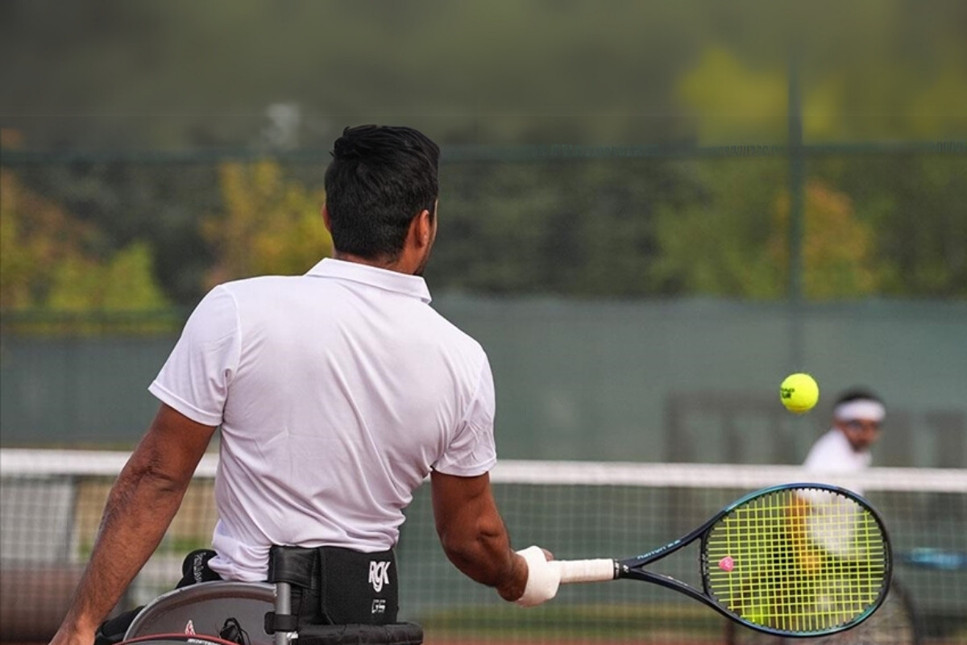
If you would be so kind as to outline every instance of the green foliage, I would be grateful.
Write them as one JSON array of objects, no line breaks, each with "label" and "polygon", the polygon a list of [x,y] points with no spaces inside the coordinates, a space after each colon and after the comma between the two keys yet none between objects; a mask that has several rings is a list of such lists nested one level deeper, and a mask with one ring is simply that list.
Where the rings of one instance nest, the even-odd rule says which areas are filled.
[{"label": "green foliage", "polygon": [[221,215],[205,219],[202,227],[204,238],[215,248],[215,261],[208,276],[209,286],[229,280],[263,274],[303,274],[323,257],[332,254],[331,237],[325,228],[321,212],[324,196],[322,191],[309,189],[300,182],[284,177],[280,165],[269,160],[252,164],[226,163],[221,166],[219,176],[224,206]]},{"label": "green foliage", "polygon": [[[817,181],[812,181],[805,188],[804,226],[802,252],[804,270],[803,281],[805,297],[814,300],[825,300],[839,298],[858,298],[878,294],[878,268],[874,262],[873,230],[869,224],[858,219],[849,197]],[[788,191],[784,191],[775,207],[774,227],[769,246],[769,251],[787,284],[789,280],[789,232],[790,198]]]},{"label": "green foliage", "polygon": [[2,235],[0,286],[0,302],[5,310],[15,310],[46,306],[55,273],[60,265],[83,256],[93,237],[91,227],[73,219],[54,203],[24,188],[14,173],[3,170],[0,174],[0,224]]},{"label": "green foliage", "polygon": [[[325,147],[344,125],[361,122],[405,122],[424,128],[439,139],[452,142],[643,143],[692,139],[691,118],[720,122],[717,136],[743,142],[753,113],[769,115],[755,139],[783,137],[775,108],[784,100],[786,67],[794,48],[801,61],[808,132],[824,140],[967,136],[967,45],[963,36],[967,7],[961,0],[933,0],[928,8],[913,0],[685,2],[550,3],[542,2],[448,3],[430,0],[374,4],[291,0],[283,7],[259,0],[229,2],[102,3],[97,10],[46,0],[6,0],[0,22],[0,99],[7,126],[23,129],[29,146],[73,145],[137,148],[265,144],[266,107],[279,101],[301,106],[298,145]],[[707,90],[725,101],[681,102],[681,79],[699,69],[742,69],[745,82],[731,88],[723,80]]]},{"label": "green foliage", "polygon": [[0,172],[0,304],[4,309],[27,307],[31,302],[31,260],[33,255],[40,255],[39,250],[31,250],[34,241],[21,233],[22,225],[14,209],[17,198],[17,188],[11,175],[5,172]]},{"label": "green foliage", "polygon": [[[810,164],[826,177],[807,182],[802,246],[805,296],[817,300],[886,294],[964,297],[965,255],[961,241],[967,238],[967,209],[963,209],[964,189],[954,178],[967,176],[967,163],[962,153],[939,157],[925,155],[917,159],[895,156],[884,161],[862,157]],[[681,208],[665,204],[660,208],[657,227],[661,253],[655,268],[661,279],[682,285],[687,292],[758,298],[781,298],[789,281],[789,205],[787,160],[782,157],[760,161],[740,160],[702,164],[700,182],[708,193]],[[678,89],[683,102],[690,107],[701,139],[720,144],[738,131],[751,139],[777,140],[785,121],[787,81],[780,65],[757,70],[745,65],[730,51],[712,45],[692,71],[682,77]],[[803,126],[807,139],[827,140],[866,130],[852,125],[849,107],[856,98],[845,68],[829,75],[804,97]],[[965,84],[955,82],[948,62],[940,73],[917,78],[907,69],[891,70],[888,80],[880,69],[868,79],[899,93],[889,103],[911,104],[911,97],[898,88],[925,88],[922,96],[934,96],[949,105],[966,104]],[[963,115],[926,109],[897,111],[895,130],[935,135],[959,129]]]},{"label": "green foliage", "polygon": [[[188,164],[134,163],[116,160],[108,162],[27,164],[15,167],[17,182],[27,194],[39,197],[69,215],[74,228],[82,228],[68,237],[84,240],[84,247],[101,258],[105,258],[138,241],[149,243],[152,251],[155,277],[169,299],[185,306],[194,304],[203,294],[203,277],[211,262],[211,255],[201,236],[199,222],[203,213],[213,211],[220,206],[216,168],[208,163]],[[36,226],[46,219],[35,199],[23,203],[24,221]]]},{"label": "green foliage", "polygon": [[[780,155],[685,160],[625,158],[607,145],[785,144],[790,62],[798,62],[805,142],[959,141],[960,149],[936,154],[809,155],[806,166],[804,284],[806,297],[967,297],[967,166],[963,142],[967,137],[967,2],[935,0],[928,11],[912,0],[870,0],[781,3],[759,0],[723,3],[621,2],[602,10],[599,3],[442,3],[431,0],[374,5],[351,2],[230,3],[105,3],[96,11],[46,0],[12,0],[0,6],[0,99],[7,127],[27,149],[104,150],[106,160],[17,166],[18,185],[3,192],[18,196],[20,216],[3,218],[3,307],[96,306],[116,298],[94,284],[120,282],[108,269],[121,256],[133,265],[124,275],[154,274],[164,296],[145,287],[140,307],[163,298],[190,307],[213,281],[262,273],[300,273],[332,248],[319,218],[321,173],[333,138],[347,123],[400,122],[422,128],[444,145],[440,237],[427,273],[433,288],[496,293],[623,297],[707,294],[768,299],[785,297],[788,280],[788,160]],[[497,159],[456,162],[446,155],[457,144],[518,145],[587,144],[603,148],[599,159]],[[282,102],[299,115],[287,137],[276,137],[266,108]],[[112,154],[127,150],[193,151],[182,162],[156,163],[151,152],[126,163]],[[289,152],[289,162],[236,162],[263,153]]]},{"label": "green foliage", "polygon": [[[680,208],[661,207],[658,214],[657,235],[660,251],[655,270],[662,279],[680,285],[685,292],[754,299],[776,299],[786,296],[789,280],[789,194],[784,184],[786,169],[783,160],[731,160],[696,164],[707,192],[703,198]],[[849,197],[825,184],[814,180],[807,185],[805,196],[803,246],[804,294],[811,300],[863,297],[878,294],[880,272],[875,256],[873,226],[859,218]]]},{"label": "green foliage", "polygon": [[444,167],[440,214],[440,232],[426,276],[434,288],[467,290],[492,293],[556,293],[577,296],[642,296],[663,288],[650,278],[655,246],[652,211],[660,199],[673,199],[682,180],[670,164],[640,159],[565,161],[553,160],[537,163],[479,163]]},{"label": "green foliage", "polygon": [[150,248],[143,242],[136,242],[120,250],[105,262],[98,262],[82,256],[72,256],[55,266],[49,292],[46,299],[46,307],[54,310],[80,312],[94,310],[121,311],[155,311],[169,307],[170,303],[153,277],[153,265]]},{"label": "green foliage", "polygon": [[79,221],[54,204],[25,188],[13,173],[2,170],[2,207],[0,213],[2,272],[0,287],[4,311],[49,310],[59,312],[120,311],[152,311],[169,307],[170,303],[153,277],[151,249],[146,242],[137,242],[103,258],[95,252],[99,235],[94,227]]},{"label": "green foliage", "polygon": [[747,68],[733,52],[721,46],[714,45],[705,49],[698,64],[681,77],[678,84],[678,94],[686,108],[695,120],[698,139],[706,143],[727,143],[738,140],[744,142],[783,141],[786,130],[788,91],[784,61],[773,62],[767,70],[759,71]]},{"label": "green foliage", "polygon": [[[868,218],[875,232],[874,253],[883,271],[881,294],[892,296],[908,296],[938,298],[967,298],[967,181],[967,155],[924,155],[917,157],[904,156],[849,164],[840,181],[844,189],[863,196]],[[877,191],[868,183],[870,175],[891,177],[889,189]]]},{"label": "green foliage", "polygon": [[772,215],[776,198],[784,180],[784,163],[775,159],[745,159],[729,161],[718,161],[692,164],[697,182],[704,191],[681,206],[663,205],[658,209],[656,230],[660,250],[655,272],[662,281],[676,284],[681,291],[731,297],[776,298],[784,294],[785,285],[775,258],[769,255],[769,242],[772,237]]}]

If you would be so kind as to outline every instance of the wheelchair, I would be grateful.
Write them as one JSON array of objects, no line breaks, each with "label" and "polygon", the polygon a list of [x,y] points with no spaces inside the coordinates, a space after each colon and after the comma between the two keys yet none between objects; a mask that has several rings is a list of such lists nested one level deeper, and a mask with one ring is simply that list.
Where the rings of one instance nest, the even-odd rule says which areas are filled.
[{"label": "wheelchair", "polygon": [[139,611],[125,631],[122,643],[153,645],[184,643],[191,645],[293,645],[294,641],[301,645],[422,645],[423,629],[415,623],[363,624],[301,624],[292,610],[292,588],[300,576],[289,578],[285,567],[280,567],[280,573],[274,573],[270,567],[269,582],[210,581],[191,584],[163,594],[146,605]]}]

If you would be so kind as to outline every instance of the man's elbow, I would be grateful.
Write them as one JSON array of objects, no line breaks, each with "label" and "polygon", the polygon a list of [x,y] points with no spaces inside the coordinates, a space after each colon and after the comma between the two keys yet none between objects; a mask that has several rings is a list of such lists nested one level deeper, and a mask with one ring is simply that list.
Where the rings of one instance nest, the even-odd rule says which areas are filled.
[{"label": "man's elbow", "polygon": [[497,586],[506,575],[510,564],[510,549],[502,533],[484,531],[469,534],[451,535],[441,535],[441,543],[444,551],[450,562],[466,575],[477,582],[491,586]]},{"label": "man's elbow", "polygon": [[123,470],[118,482],[121,487],[128,490],[138,490],[151,491],[160,495],[180,495],[185,492],[191,480],[191,473],[184,473],[172,468],[167,468],[159,461],[155,459],[132,459]]},{"label": "man's elbow", "polygon": [[481,542],[485,541],[479,536],[446,534],[440,536],[441,545],[448,559],[455,565],[462,570],[466,567],[471,566],[481,561],[486,550]]}]

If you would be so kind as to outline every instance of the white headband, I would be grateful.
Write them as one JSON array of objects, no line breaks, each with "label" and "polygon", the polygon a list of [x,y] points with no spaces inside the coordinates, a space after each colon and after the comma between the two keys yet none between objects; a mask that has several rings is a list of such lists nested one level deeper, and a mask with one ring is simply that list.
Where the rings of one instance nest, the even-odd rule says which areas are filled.
[{"label": "white headband", "polygon": [[834,418],[839,421],[847,421],[861,419],[882,422],[885,417],[885,408],[882,403],[869,399],[857,399],[840,404],[835,407],[833,413]]}]

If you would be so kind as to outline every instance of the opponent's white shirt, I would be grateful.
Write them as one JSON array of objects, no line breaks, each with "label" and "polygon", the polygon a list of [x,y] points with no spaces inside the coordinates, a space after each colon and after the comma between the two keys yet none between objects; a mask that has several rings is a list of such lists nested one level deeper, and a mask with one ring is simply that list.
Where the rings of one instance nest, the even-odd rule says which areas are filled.
[{"label": "opponent's white shirt", "polygon": [[[856,542],[857,506],[838,495],[816,490],[800,492],[800,496],[810,502],[812,509],[806,520],[808,534],[827,551],[840,557],[856,556],[856,552],[862,545]],[[843,432],[833,427],[814,443],[803,465],[806,470],[827,475],[821,478],[823,482],[836,485],[844,485],[862,496],[863,490],[854,483],[840,482],[836,476],[860,472],[871,464],[872,455],[869,451],[855,452]]]},{"label": "opponent's white shirt", "polygon": [[871,464],[871,453],[867,451],[858,452],[854,451],[848,440],[840,430],[832,428],[818,439],[811,448],[803,465],[807,470],[822,472],[845,473],[851,473],[863,470]]},{"label": "opponent's white shirt", "polygon": [[268,549],[273,544],[303,546],[335,545],[369,553],[390,548],[397,542],[404,509],[431,469],[458,476],[477,476],[490,470],[496,462],[493,428],[495,408],[493,380],[487,357],[480,345],[429,307],[430,294],[423,278],[327,258],[303,276],[267,276],[228,283],[214,288],[193,311],[174,350],[149,390],[162,401],[198,423],[221,427],[220,460],[214,488],[219,519],[214,533],[212,569],[228,579],[258,581],[266,578]]}]

